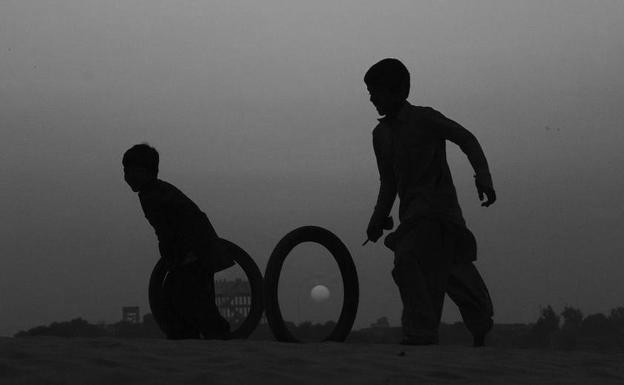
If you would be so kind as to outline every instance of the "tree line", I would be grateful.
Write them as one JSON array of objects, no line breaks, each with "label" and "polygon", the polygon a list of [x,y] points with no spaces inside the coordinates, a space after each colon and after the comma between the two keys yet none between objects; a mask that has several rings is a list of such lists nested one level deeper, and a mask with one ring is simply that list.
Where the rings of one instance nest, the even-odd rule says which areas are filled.
[{"label": "tree line", "polygon": [[580,309],[566,306],[558,315],[550,305],[541,310],[539,318],[531,327],[523,344],[529,347],[547,347],[567,350],[579,347],[588,348],[624,348],[624,307],[618,307],[611,310],[608,315],[597,313],[584,316]]},{"label": "tree line", "polygon": [[[496,324],[488,338],[488,346],[526,348],[546,348],[563,350],[582,349],[624,349],[624,307],[613,308],[607,315],[600,313],[585,315],[579,309],[567,306],[558,314],[552,306],[548,305],[540,310],[538,318],[535,322],[527,324]],[[14,337],[45,336],[72,337],[158,338],[164,337],[151,314],[146,314],[141,323],[118,322],[113,324],[104,324],[94,325],[81,318],[77,318],[63,322],[54,322],[46,326],[39,326],[16,333]],[[401,337],[400,327],[390,327],[386,317],[382,317],[368,328],[352,331],[346,342],[383,343],[396,343]],[[336,324],[333,320],[315,324],[309,321],[298,324],[287,322],[287,327],[296,338],[305,341],[321,341],[330,334]],[[469,344],[472,338],[462,322],[440,325],[440,343],[445,344]],[[263,340],[274,339],[267,324],[261,323],[249,339]]]},{"label": "tree line", "polygon": [[48,325],[42,325],[24,331],[20,331],[13,336],[18,337],[48,336],[65,337],[84,337],[88,338],[101,337],[132,338],[159,338],[164,337],[153,317],[152,314],[145,314],[141,323],[133,323],[121,321],[113,324],[92,324],[85,320],[79,317],[68,321],[58,322],[54,322]]}]

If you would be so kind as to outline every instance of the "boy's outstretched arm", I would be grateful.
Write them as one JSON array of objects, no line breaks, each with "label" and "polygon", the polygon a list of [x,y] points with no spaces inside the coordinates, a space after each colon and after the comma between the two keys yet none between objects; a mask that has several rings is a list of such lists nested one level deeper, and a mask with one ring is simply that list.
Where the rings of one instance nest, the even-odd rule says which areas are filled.
[{"label": "boy's outstretched arm", "polygon": [[367,235],[369,240],[375,242],[380,238],[396,197],[397,192],[393,169],[390,160],[389,148],[385,144],[377,132],[373,132],[373,145],[380,177],[380,185],[377,199],[375,207],[367,228]]},{"label": "boy's outstretched arm", "polygon": [[436,128],[443,138],[448,140],[458,145],[463,152],[467,155],[469,161],[475,172],[475,182],[478,194],[479,200],[482,201],[486,199],[481,205],[487,208],[496,201],[496,194],[494,188],[486,157],[478,141],[474,135],[462,126],[438,112],[434,110],[431,119],[434,123]]}]

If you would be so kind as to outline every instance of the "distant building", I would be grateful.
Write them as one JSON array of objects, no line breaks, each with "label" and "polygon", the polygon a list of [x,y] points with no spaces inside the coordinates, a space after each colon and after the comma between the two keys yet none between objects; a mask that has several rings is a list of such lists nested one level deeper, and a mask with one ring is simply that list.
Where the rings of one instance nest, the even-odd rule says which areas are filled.
[{"label": "distant building", "polygon": [[126,307],[122,307],[122,322],[128,322],[126,323],[136,324],[140,323],[141,320],[140,315],[140,311],[138,306],[128,306]]},{"label": "distant building", "polygon": [[371,324],[370,327],[371,328],[389,328],[390,326],[389,322],[387,317],[384,316],[384,317],[379,318],[376,322]]},{"label": "distant building", "polygon": [[239,278],[233,281],[223,280],[215,280],[215,296],[216,304],[222,316],[227,319],[230,324],[235,327],[243,322],[247,317],[249,313],[251,305],[251,289],[248,281]]}]

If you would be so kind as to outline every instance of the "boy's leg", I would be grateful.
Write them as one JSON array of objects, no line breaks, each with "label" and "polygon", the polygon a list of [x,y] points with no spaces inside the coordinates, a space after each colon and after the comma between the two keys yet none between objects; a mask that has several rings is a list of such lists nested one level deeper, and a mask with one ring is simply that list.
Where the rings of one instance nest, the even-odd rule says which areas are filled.
[{"label": "boy's leg", "polygon": [[169,308],[167,324],[169,329],[166,333],[168,339],[180,339],[199,338],[199,330],[193,318],[189,316],[188,307],[189,309],[188,286],[188,274],[181,269],[177,269],[169,273],[166,281],[165,290],[169,303]]},{"label": "boy's leg", "polygon": [[229,323],[220,314],[215,302],[213,274],[198,261],[177,268],[172,280],[172,300],[176,315],[183,326],[181,331],[176,332],[177,338],[200,338],[200,334],[209,339],[226,339],[229,331]]},{"label": "boy's leg", "polygon": [[423,219],[400,240],[395,251],[395,266],[392,273],[394,279],[399,289],[403,304],[402,323],[404,338],[404,342],[410,344],[427,344],[438,343],[438,331],[451,263],[451,253],[445,235],[444,226],[436,221]]},{"label": "boy's leg", "polygon": [[214,274],[211,270],[199,269],[200,273],[200,277],[199,298],[200,302],[199,311],[199,320],[200,330],[205,339],[223,339],[227,338],[230,330],[230,326],[227,320],[220,315],[215,299]]},{"label": "boy's leg", "polygon": [[493,325],[493,305],[488,291],[484,282],[476,268],[472,262],[460,263],[453,266],[448,281],[447,288],[447,292],[450,298],[457,304],[465,324],[474,337],[474,342],[475,346],[483,346],[485,335],[489,332]]}]

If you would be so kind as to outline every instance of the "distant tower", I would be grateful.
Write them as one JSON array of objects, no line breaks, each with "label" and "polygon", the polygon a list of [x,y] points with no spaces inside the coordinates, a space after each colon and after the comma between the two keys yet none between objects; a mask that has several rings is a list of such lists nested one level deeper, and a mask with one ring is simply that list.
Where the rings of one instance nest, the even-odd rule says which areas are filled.
[{"label": "distant tower", "polygon": [[215,297],[216,303],[222,316],[227,319],[233,328],[242,323],[247,317],[249,313],[251,305],[251,290],[248,282],[238,278],[234,281],[220,280],[215,281]]},{"label": "distant tower", "polygon": [[139,307],[137,306],[130,306],[126,307],[122,307],[122,322],[127,322],[129,323],[136,324],[140,323],[140,314]]}]

